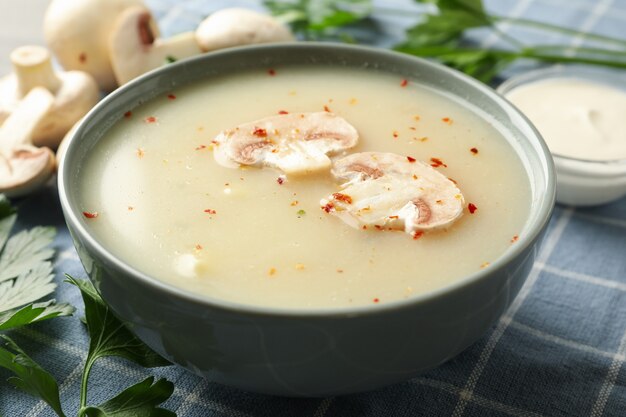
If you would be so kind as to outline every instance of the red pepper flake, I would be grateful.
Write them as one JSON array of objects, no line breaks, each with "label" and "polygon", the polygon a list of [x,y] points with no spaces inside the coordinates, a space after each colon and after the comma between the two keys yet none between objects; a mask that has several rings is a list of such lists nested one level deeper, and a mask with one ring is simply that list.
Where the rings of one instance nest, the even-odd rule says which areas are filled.
[{"label": "red pepper flake", "polygon": [[212,215],[216,214],[216,210],[212,209],[205,209],[204,212]]},{"label": "red pepper flake", "polygon": [[363,230],[367,230],[367,228],[368,230],[367,225],[363,225],[362,228]]},{"label": "red pepper flake", "polygon": [[81,64],[85,64],[87,60],[87,54],[85,52],[81,52],[79,55],[78,59]]},{"label": "red pepper flake", "polygon": [[276,71],[274,69],[270,68],[270,70],[269,68],[267,72],[270,76],[274,76],[276,75]]},{"label": "red pepper flake", "polygon": [[205,145],[200,145],[194,149],[197,151],[207,148],[207,146]]},{"label": "red pepper flake", "polygon": [[518,241],[519,240],[519,236],[518,235],[514,235],[510,241],[512,243],[514,243]]},{"label": "red pepper flake", "polygon": [[394,216],[390,216],[387,218],[392,219],[397,219],[400,217],[397,215],[392,215]]},{"label": "red pepper flake", "polygon": [[284,184],[285,180],[284,177],[280,176],[281,177],[278,177],[276,181],[280,185]]},{"label": "red pepper flake", "polygon": [[438,158],[432,157],[434,158],[430,158],[432,168],[433,167],[441,167],[439,166],[447,167],[447,165],[439,158]]},{"label": "red pepper flake", "polygon": [[334,210],[334,205],[330,202],[325,205],[321,207],[326,213],[329,213]]},{"label": "red pepper flake", "polygon": [[167,97],[170,100],[175,100],[177,98],[176,95],[172,94],[168,94]]},{"label": "red pepper flake", "polygon": [[468,205],[468,209],[470,213],[470,214],[474,214],[477,210],[477,206],[472,203],[469,203]]},{"label": "red pepper flake", "polygon": [[401,87],[406,87],[408,85],[408,81],[407,79],[403,79],[400,84]]},{"label": "red pepper flake", "polygon": [[378,225],[374,225],[375,228],[380,231],[380,230],[384,230],[384,228],[382,226]]},{"label": "red pepper flake", "polygon": [[348,204],[352,204],[353,201],[351,196],[345,194],[339,193],[333,193],[333,198],[335,198],[337,200],[342,201]]},{"label": "red pepper flake", "polygon": [[297,206],[299,203],[299,201],[297,200],[295,200],[291,202],[290,205],[293,206]]},{"label": "red pepper flake", "polygon": [[127,119],[131,118],[132,116],[132,111],[127,111],[124,113],[124,117]]},{"label": "red pepper flake", "polygon": [[83,214],[83,216],[89,219],[94,219],[98,217],[99,215],[99,213],[97,212],[89,212],[85,211],[81,214]]},{"label": "red pepper flake", "polygon": [[470,152],[475,155],[478,154],[478,149],[474,147],[470,149]]},{"label": "red pepper flake", "polygon": [[378,298],[374,298],[373,301],[375,303],[379,303],[380,301],[380,299]]},{"label": "red pepper flake", "polygon": [[342,273],[345,271],[342,269],[337,269],[336,272],[338,273]]},{"label": "red pepper flake", "polygon": [[452,119],[448,117],[445,117],[441,119],[444,123],[451,124],[453,123]]},{"label": "red pepper flake", "polygon": [[203,249],[202,245],[198,244],[196,244],[195,247],[195,249],[199,251]]},{"label": "red pepper flake", "polygon": [[408,162],[413,163],[417,162],[416,161],[416,159],[410,156],[407,156],[407,158]]},{"label": "red pepper flake", "polygon": [[397,139],[399,135],[398,131],[393,131],[393,136],[395,140],[396,137]]},{"label": "red pepper flake", "polygon": [[128,211],[133,211],[134,209],[134,207],[132,206],[128,206]]},{"label": "red pepper flake", "polygon": [[284,110],[281,110],[277,113],[280,115],[285,115],[289,114],[288,112]]},{"label": "red pepper flake", "polygon": [[416,180],[419,178],[417,175],[413,174],[412,177],[415,181]]},{"label": "red pepper flake", "polygon": [[331,112],[331,110],[328,105],[324,105],[324,111],[327,112]]},{"label": "red pepper flake", "polygon": [[146,124],[147,123],[155,123],[157,120],[157,118],[153,116],[150,116],[145,119]]},{"label": "red pepper flake", "polygon": [[424,232],[422,231],[415,231],[412,235],[413,240],[417,240],[421,238],[423,236]]},{"label": "red pepper flake", "polygon": [[266,129],[255,127],[255,129],[253,132],[254,135],[258,137],[267,137],[268,134],[267,133]]}]

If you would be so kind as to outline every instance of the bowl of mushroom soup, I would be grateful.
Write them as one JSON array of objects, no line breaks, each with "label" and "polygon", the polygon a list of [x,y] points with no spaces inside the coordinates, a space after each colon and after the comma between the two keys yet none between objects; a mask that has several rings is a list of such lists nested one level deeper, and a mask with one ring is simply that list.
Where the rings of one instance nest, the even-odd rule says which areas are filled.
[{"label": "bowl of mushroom soup", "polygon": [[278,395],[318,397],[364,391],[408,379],[453,357],[480,338],[508,307],[526,278],[553,208],[555,184],[552,160],[539,134],[518,111],[487,87],[456,71],[413,57],[377,49],[333,44],[302,43],[236,48],[193,58],[153,71],[113,92],[86,117],[69,143],[60,169],[59,186],[64,214],[86,272],[106,302],[134,333],[164,357],[205,378],[246,390]]}]

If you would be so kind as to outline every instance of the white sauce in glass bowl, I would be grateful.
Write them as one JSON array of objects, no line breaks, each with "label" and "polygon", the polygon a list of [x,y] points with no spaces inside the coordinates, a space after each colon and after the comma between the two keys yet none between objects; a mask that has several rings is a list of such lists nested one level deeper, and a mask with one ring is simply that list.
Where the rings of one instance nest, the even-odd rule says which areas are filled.
[{"label": "white sauce in glass bowl", "polygon": [[533,82],[516,87],[506,94],[507,98],[525,114],[537,128],[554,154],[586,160],[603,161],[626,159],[626,92],[598,83],[584,80],[562,77]]}]

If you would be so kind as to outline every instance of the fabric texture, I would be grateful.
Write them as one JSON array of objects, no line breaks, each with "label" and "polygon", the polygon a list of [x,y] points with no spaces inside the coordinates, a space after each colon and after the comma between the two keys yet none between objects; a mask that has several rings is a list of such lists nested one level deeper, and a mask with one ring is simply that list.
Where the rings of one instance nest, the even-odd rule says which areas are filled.
[{"label": "fabric texture", "polygon": [[[208,382],[175,366],[147,371],[121,359],[106,359],[97,364],[90,381],[90,403],[102,402],[129,385],[152,375],[165,377],[176,385],[175,393],[163,406],[183,417],[204,416],[244,417],[277,416],[341,417],[370,416],[626,416],[626,206],[626,198],[611,204],[593,208],[557,206],[534,267],[520,293],[508,311],[483,338],[451,361],[412,380],[372,392],[327,399],[291,399],[252,394]],[[57,226],[55,269],[58,288],[54,297],[79,307],[75,317],[57,319],[11,333],[21,346],[59,381],[62,402],[68,416],[77,414],[81,373],[88,346],[86,331],[77,317],[83,316],[81,299],[77,288],[62,282],[64,272],[83,279],[86,275],[73,247],[62,217],[55,184],[40,193],[19,201],[19,229],[42,224]],[[498,14],[544,20],[581,30],[622,37],[626,36],[626,0],[490,0],[485,3]],[[262,9],[260,1],[176,0],[148,0],[165,35],[193,29],[210,12],[225,6],[238,6]],[[400,39],[405,28],[413,23],[423,8],[408,0],[376,1],[375,36],[370,34],[369,43],[388,47]],[[5,384],[10,373],[0,369],[0,416],[54,416],[46,404]],[[504,30],[529,43],[547,40],[535,31],[509,28],[505,24]],[[498,37],[477,32],[474,40],[484,48],[499,42]],[[504,77],[528,68],[525,63],[507,71]],[[384,10],[394,7],[407,12],[390,14]],[[584,37],[579,37],[571,45],[585,43]],[[561,40],[555,37],[549,42],[556,43]]]}]

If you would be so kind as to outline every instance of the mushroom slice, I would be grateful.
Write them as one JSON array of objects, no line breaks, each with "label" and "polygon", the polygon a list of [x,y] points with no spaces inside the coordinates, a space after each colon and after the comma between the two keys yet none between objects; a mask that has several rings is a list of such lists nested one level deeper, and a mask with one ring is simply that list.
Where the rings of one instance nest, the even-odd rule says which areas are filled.
[{"label": "mushroom slice", "polygon": [[54,171],[55,165],[54,153],[48,148],[38,148],[32,145],[32,137],[37,125],[47,114],[54,102],[54,96],[43,87],[36,87],[28,93],[15,110],[0,127],[0,193],[4,193],[11,198],[24,195],[44,184]]},{"label": "mushroom slice", "polygon": [[332,173],[337,180],[342,181],[341,190],[321,200],[322,209],[338,217],[346,223],[355,228],[364,228],[371,227],[405,231],[415,237],[422,231],[448,227],[463,214],[464,198],[455,184],[428,164],[400,155],[389,153],[365,152],[350,155],[336,161],[333,166]]},{"label": "mushroom slice", "polygon": [[231,129],[223,131],[215,138],[215,148],[214,155],[217,162],[224,166],[235,167],[241,165],[264,166],[278,168],[287,174],[301,175],[330,169],[331,162],[327,154],[334,153],[354,147],[358,141],[358,131],[344,119],[330,112],[314,112],[288,114],[270,117],[243,124]]}]

